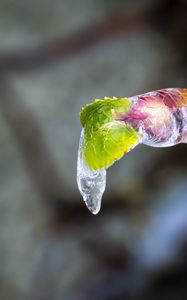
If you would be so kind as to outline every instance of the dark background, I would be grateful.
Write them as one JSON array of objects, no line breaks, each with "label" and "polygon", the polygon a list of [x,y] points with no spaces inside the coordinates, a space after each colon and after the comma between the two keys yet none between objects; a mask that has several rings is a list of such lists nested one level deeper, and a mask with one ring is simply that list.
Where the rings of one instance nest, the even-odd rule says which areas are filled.
[{"label": "dark background", "polygon": [[108,170],[108,179],[101,212],[95,216],[91,215],[84,205],[76,185],[76,165],[78,144],[81,128],[79,120],[79,112],[82,106],[96,98],[107,96],[126,97],[166,87],[187,87],[187,4],[186,0],[125,1],[113,0],[0,0],[0,299],[5,300],[21,299],[26,300],[153,300],[187,300],[187,145],[182,145],[161,149],[139,146]]}]

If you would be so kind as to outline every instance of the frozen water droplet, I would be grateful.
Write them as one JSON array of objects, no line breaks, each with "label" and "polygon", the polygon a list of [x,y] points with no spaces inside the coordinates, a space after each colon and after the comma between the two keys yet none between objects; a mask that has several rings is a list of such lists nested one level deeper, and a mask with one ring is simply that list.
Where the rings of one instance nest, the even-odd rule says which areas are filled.
[{"label": "frozen water droplet", "polygon": [[93,214],[97,214],[99,212],[101,205],[102,196],[104,192],[106,184],[106,171],[107,170],[103,169],[97,171],[93,171],[89,169],[85,162],[84,155],[84,129],[82,129],[80,138],[78,154],[77,169],[77,182],[79,190],[88,208]]}]

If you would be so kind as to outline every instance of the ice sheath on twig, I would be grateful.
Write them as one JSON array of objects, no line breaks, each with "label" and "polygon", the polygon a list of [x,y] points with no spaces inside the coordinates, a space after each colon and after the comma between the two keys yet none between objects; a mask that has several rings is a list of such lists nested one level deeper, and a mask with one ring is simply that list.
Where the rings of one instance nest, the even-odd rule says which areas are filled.
[{"label": "ice sheath on twig", "polygon": [[137,145],[141,143],[154,147],[166,147],[187,142],[187,89],[168,88],[127,98],[110,98],[106,97],[102,100],[96,100],[92,103],[85,106],[80,113],[80,117],[83,128],[80,139],[78,155],[77,172],[77,181],[79,189],[88,208],[93,214],[97,214],[100,209],[102,196],[105,189],[106,181],[106,169]]}]

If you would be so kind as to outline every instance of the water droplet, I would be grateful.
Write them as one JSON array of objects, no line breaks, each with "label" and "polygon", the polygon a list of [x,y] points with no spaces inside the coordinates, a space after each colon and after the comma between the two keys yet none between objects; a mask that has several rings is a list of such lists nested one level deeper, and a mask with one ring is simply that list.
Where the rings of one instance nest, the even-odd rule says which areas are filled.
[{"label": "water droplet", "polygon": [[93,171],[86,165],[84,157],[84,129],[82,129],[80,138],[78,154],[77,169],[77,182],[79,190],[88,208],[93,214],[97,214],[101,208],[101,204],[102,196],[104,192],[106,184],[106,171],[107,170],[103,169],[97,171]]}]

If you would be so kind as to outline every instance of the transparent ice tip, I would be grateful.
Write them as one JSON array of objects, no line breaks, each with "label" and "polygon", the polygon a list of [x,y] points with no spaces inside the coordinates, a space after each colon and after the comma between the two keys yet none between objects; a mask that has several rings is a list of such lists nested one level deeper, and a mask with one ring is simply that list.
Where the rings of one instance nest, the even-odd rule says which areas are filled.
[{"label": "transparent ice tip", "polygon": [[100,210],[101,206],[102,196],[104,192],[106,184],[106,171],[107,170],[103,169],[97,171],[93,171],[86,165],[84,157],[84,129],[82,129],[80,138],[78,154],[77,169],[77,182],[79,190],[81,194],[82,195],[87,207],[93,214],[97,214]]}]

